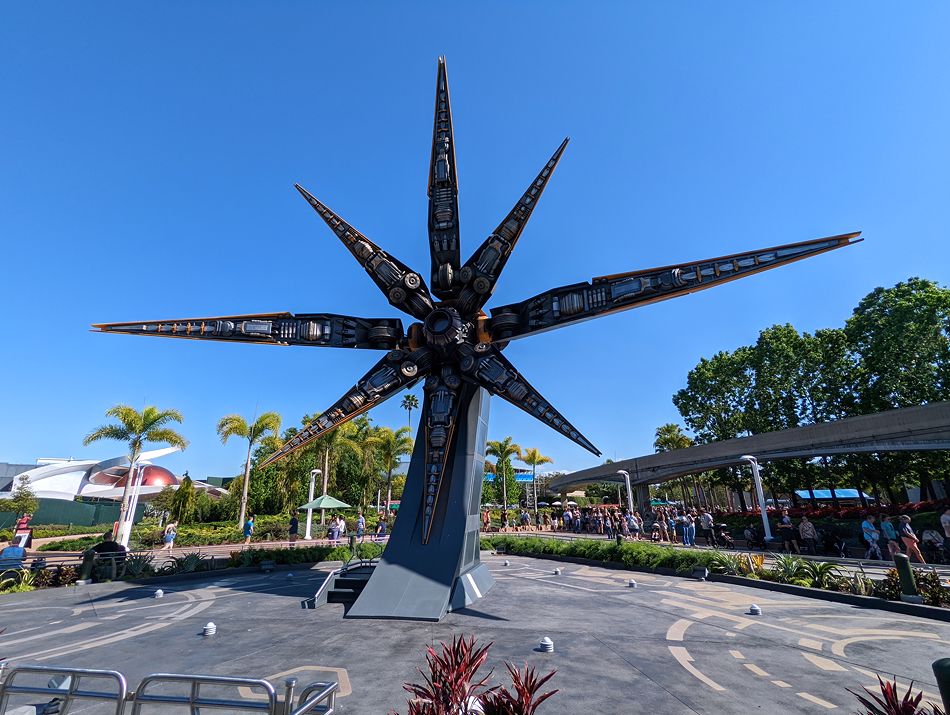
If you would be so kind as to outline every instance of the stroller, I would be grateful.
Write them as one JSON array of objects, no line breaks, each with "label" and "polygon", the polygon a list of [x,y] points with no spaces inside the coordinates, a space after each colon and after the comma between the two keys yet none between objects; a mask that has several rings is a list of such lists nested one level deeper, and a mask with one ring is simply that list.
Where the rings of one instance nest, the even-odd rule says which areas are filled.
[{"label": "stroller", "polygon": [[749,526],[744,531],[744,537],[747,543],[747,547],[751,549],[756,549],[765,550],[765,543],[758,531],[754,526]]},{"label": "stroller", "polygon": [[735,544],[733,539],[727,530],[727,524],[719,524],[715,526],[716,530],[715,539],[718,548],[727,549],[735,549]]}]

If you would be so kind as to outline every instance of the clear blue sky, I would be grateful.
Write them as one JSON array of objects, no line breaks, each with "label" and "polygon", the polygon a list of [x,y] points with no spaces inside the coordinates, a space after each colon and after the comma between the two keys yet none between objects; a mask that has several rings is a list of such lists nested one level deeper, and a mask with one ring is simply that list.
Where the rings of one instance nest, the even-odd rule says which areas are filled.
[{"label": "clear blue sky", "polygon": [[[220,415],[277,410],[288,424],[332,404],[379,356],[375,353],[160,340],[89,333],[92,322],[292,310],[375,316],[398,315],[291,186],[299,181],[388,251],[426,272],[426,181],[437,55],[448,57],[460,171],[464,258],[494,227],[566,134],[573,140],[498,286],[492,306],[594,276],[863,229],[866,241],[858,246],[690,296],[515,342],[505,353],[609,458],[650,452],[654,427],[678,417],[670,399],[698,358],[751,342],[762,327],[787,321],[804,330],[841,325],[863,294],[915,274],[950,283],[948,172],[950,165],[950,7],[943,3],[624,3],[394,3],[236,2],[7,5],[0,31],[4,108],[0,115],[0,222],[3,311],[0,429],[0,461],[25,462],[48,456],[105,457],[122,452],[119,446],[82,447],[81,440],[117,402],[180,408],[191,448],[163,463],[198,476],[235,474],[243,461],[239,443],[221,447],[213,430]],[[538,448],[564,470],[592,466],[594,457],[500,400],[493,400],[490,435]],[[379,424],[404,424],[398,398],[370,413]]]}]

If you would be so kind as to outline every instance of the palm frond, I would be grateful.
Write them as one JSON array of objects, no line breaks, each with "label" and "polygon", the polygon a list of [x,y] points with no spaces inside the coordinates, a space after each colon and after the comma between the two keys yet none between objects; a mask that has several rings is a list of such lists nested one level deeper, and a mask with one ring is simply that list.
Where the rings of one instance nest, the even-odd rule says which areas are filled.
[{"label": "palm frond", "polygon": [[231,414],[221,418],[217,424],[216,431],[220,438],[223,444],[226,444],[229,438],[233,436],[245,438],[248,438],[250,430],[248,425],[245,419],[239,415],[235,414]]},{"label": "palm frond", "polygon": [[97,441],[104,440],[114,440],[126,442],[130,440],[132,436],[131,432],[124,426],[114,425],[103,425],[88,434],[83,440],[83,445],[87,446]]},{"label": "palm frond", "polygon": [[127,405],[120,404],[114,406],[105,412],[107,416],[115,417],[130,433],[138,433],[144,431],[143,424],[142,415],[132,407]]},{"label": "palm frond", "polygon": [[275,412],[265,412],[258,417],[250,427],[248,437],[253,443],[258,442],[268,431],[275,434],[279,433],[281,424],[281,416]]},{"label": "palm frond", "polygon": [[163,442],[179,448],[183,450],[187,448],[188,442],[182,435],[169,428],[157,428],[149,431],[145,436],[146,441],[161,443]]},{"label": "palm frond", "polygon": [[183,417],[180,411],[174,409],[160,410],[154,406],[148,406],[143,410],[142,417],[142,432],[148,432],[155,428],[159,428],[170,422],[183,423]]}]

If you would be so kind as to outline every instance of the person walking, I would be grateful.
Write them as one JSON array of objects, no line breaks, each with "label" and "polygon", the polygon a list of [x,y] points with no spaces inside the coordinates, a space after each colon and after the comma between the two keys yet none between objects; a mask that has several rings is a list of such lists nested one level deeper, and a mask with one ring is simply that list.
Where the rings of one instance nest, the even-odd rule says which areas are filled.
[{"label": "person walking", "polygon": [[173,547],[177,534],[178,523],[173,521],[167,524],[163,532],[163,545],[161,549],[170,551]]},{"label": "person walking", "polygon": [[868,544],[868,548],[865,554],[865,559],[872,559],[881,560],[882,557],[878,543],[880,536],[880,532],[875,525],[875,516],[869,513],[861,525],[863,538]]},{"label": "person walking", "polygon": [[379,541],[386,537],[387,523],[385,517],[381,517],[378,522],[375,533],[375,537],[374,540]]},{"label": "person walking", "polygon": [[805,516],[803,515],[798,528],[799,534],[806,549],[806,553],[810,555],[817,555],[816,542],[817,544],[817,532],[813,523]]},{"label": "person walking", "polygon": [[366,524],[366,520],[362,512],[363,511],[359,511],[356,523],[356,537],[362,542],[364,536]]},{"label": "person walking", "polygon": [[253,514],[249,514],[243,528],[244,543],[246,546],[250,544],[254,529],[254,518]]},{"label": "person walking", "polygon": [[906,549],[908,557],[912,560],[916,560],[920,563],[924,564],[926,563],[919,547],[919,540],[914,531],[911,525],[911,518],[907,515],[900,515],[900,527],[899,532]]},{"label": "person walking", "polygon": [[299,528],[299,521],[295,511],[290,511],[289,536],[290,547],[293,548],[298,538]]},{"label": "person walking", "polygon": [[884,514],[881,518],[880,528],[886,542],[890,558],[893,559],[894,555],[900,552],[900,547],[897,532],[890,516]]}]

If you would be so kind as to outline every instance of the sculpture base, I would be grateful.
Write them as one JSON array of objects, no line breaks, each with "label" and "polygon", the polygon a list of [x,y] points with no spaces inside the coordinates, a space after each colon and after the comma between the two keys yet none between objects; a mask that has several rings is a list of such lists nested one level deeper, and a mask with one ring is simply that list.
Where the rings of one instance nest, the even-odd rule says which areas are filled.
[{"label": "sculpture base", "polygon": [[346,614],[346,618],[382,618],[439,621],[450,611],[467,607],[485,595],[494,583],[489,569],[479,561],[480,504],[484,473],[484,450],[487,437],[489,394],[482,388],[465,385],[460,394],[459,420],[455,430],[453,453],[449,454],[443,485],[443,497],[437,505],[429,543],[423,544],[422,516],[427,413],[423,412],[398,516],[389,542],[380,561],[362,592]]}]

